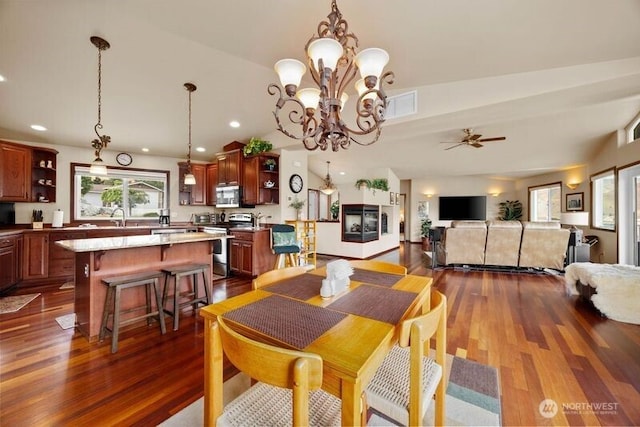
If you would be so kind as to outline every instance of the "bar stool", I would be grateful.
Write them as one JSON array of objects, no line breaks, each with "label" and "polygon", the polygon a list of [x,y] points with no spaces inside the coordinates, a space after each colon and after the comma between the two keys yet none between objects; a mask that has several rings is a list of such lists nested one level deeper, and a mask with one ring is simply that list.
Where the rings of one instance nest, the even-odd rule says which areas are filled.
[{"label": "bar stool", "polygon": [[[178,330],[179,322],[179,312],[182,307],[192,305],[195,314],[198,304],[207,305],[212,303],[212,300],[209,282],[209,264],[195,264],[185,264],[170,267],[162,270],[165,276],[162,304],[163,309],[165,313],[173,316],[173,331]],[[182,277],[187,277],[191,275],[192,287],[192,291],[180,294],[178,286]],[[164,307],[169,294],[168,293],[171,279],[173,279],[173,310],[169,310]],[[205,296],[201,297],[198,296],[198,288],[197,277],[202,274],[203,283],[205,292]],[[191,297],[188,301],[178,303],[178,297]]]},{"label": "bar stool", "polygon": [[[152,317],[157,317],[160,324],[161,334],[165,335],[166,331],[164,319],[164,313],[162,309],[162,299],[159,290],[159,279],[163,276],[163,272],[157,271],[149,271],[127,275],[107,277],[102,279],[102,283],[107,286],[107,293],[105,301],[99,337],[99,341],[103,341],[107,331],[111,332],[112,338],[111,349],[111,353],[117,352],[118,348],[118,344],[119,328],[126,325],[140,320],[146,318],[149,326]],[[136,287],[145,286],[145,298],[146,302],[145,306],[134,307],[126,310],[121,310],[120,306],[122,290]],[[120,321],[121,315],[138,310],[146,309],[146,314]],[[150,287],[153,286],[153,292],[155,296],[156,306],[156,310],[152,311],[151,302],[151,296]],[[110,315],[112,318],[112,328],[108,329],[108,319]]]}]

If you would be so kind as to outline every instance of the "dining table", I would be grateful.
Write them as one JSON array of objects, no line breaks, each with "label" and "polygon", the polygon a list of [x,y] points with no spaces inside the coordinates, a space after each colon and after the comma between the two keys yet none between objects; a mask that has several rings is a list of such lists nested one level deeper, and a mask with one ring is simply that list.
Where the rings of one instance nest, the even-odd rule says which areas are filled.
[{"label": "dining table", "polygon": [[248,337],[268,344],[317,354],[323,359],[323,378],[322,389],[342,399],[341,423],[346,426],[357,426],[362,424],[363,392],[387,354],[398,340],[400,322],[429,310],[432,279],[426,276],[395,274],[356,268],[350,278],[350,285],[339,294],[326,298],[320,297],[320,289],[326,274],[326,267],[321,267],[207,306],[199,311],[205,322],[204,371],[204,420],[206,426],[213,426],[223,410],[223,352],[220,335],[216,323],[219,315],[236,331]]}]

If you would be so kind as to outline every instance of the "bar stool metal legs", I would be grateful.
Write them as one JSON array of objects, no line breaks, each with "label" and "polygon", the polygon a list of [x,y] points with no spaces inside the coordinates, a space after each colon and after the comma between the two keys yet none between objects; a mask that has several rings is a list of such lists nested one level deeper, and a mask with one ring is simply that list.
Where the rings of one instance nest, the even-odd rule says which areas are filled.
[{"label": "bar stool metal legs", "polygon": [[[194,315],[200,303],[205,306],[212,303],[212,292],[210,288],[209,271],[209,264],[187,264],[167,268],[162,270],[165,276],[162,305],[165,313],[173,316],[173,331],[178,330],[179,324],[179,313],[181,308],[189,305],[193,305]],[[181,278],[191,276],[193,289],[189,292],[180,293],[179,286]],[[198,296],[198,278],[201,274],[205,293],[203,297]],[[166,309],[166,301],[169,296],[170,286],[172,289],[172,310]],[[177,300],[181,297],[189,297],[190,299],[181,303]]]},{"label": "bar stool metal legs", "polygon": [[[157,317],[160,324],[161,333],[165,335],[166,329],[164,318],[164,312],[162,309],[162,300],[159,288],[159,280],[164,274],[160,271],[152,271],[120,276],[103,278],[102,281],[107,287],[107,292],[104,307],[100,331],[99,340],[103,341],[107,332],[111,332],[112,337],[111,352],[115,353],[118,349],[119,328],[126,325],[140,320],[146,318],[149,326],[152,317]],[[141,307],[136,307],[123,311],[121,308],[121,298],[122,290],[136,287],[145,286],[145,306]],[[125,320],[121,320],[121,314],[144,309],[146,314],[130,318]],[[155,297],[156,310],[152,310],[150,287],[153,287],[153,293]],[[112,328],[108,329],[108,322],[109,316],[112,316]]]}]

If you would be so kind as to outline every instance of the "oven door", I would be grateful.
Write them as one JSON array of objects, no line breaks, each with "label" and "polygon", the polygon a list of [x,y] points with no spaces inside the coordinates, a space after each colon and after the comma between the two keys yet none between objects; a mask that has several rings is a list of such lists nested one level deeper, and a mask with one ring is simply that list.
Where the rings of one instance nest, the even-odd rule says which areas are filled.
[{"label": "oven door", "polygon": [[240,207],[241,191],[239,186],[224,186],[216,188],[216,208],[235,208]]}]

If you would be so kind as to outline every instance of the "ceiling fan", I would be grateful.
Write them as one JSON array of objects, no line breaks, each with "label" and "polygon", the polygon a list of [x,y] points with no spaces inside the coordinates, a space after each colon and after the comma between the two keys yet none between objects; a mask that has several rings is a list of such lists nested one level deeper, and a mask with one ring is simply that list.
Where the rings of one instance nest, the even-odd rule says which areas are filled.
[{"label": "ceiling fan", "polygon": [[480,134],[474,134],[473,129],[469,128],[464,128],[464,136],[462,140],[455,142],[441,142],[443,143],[452,144],[456,144],[445,149],[445,150],[449,150],[463,145],[471,146],[477,148],[483,147],[483,143],[482,145],[481,142],[485,142],[505,140],[507,138],[503,136],[502,137],[480,138],[483,136]]}]

